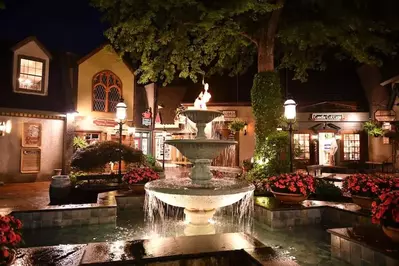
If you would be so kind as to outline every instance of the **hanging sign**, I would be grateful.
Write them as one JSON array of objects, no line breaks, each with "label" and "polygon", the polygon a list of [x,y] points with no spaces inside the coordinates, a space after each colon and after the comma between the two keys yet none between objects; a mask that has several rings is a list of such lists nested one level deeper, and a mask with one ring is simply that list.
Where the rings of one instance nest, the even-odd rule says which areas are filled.
[{"label": "hanging sign", "polygon": [[222,111],[225,121],[231,121],[235,119],[236,117],[237,119],[237,111],[235,110],[224,110]]},{"label": "hanging sign", "polygon": [[150,108],[148,109],[144,112],[142,114],[142,125],[145,126],[151,126],[152,122],[152,113]]},{"label": "hanging sign", "polygon": [[313,113],[311,116],[311,120],[316,121],[341,121],[345,120],[345,116],[343,114],[331,113]]},{"label": "hanging sign", "polygon": [[374,115],[376,120],[381,122],[390,121],[395,121],[396,117],[396,115],[395,111],[391,110],[377,110]]},{"label": "hanging sign", "polygon": [[94,122],[93,123],[98,126],[110,127],[114,127],[118,124],[115,120],[107,119],[96,119],[92,121]]}]

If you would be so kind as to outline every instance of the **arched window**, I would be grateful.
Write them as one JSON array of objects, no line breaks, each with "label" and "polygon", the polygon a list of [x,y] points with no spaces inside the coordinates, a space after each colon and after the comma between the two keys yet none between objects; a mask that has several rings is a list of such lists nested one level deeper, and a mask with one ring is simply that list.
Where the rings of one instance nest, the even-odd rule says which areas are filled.
[{"label": "arched window", "polygon": [[107,112],[115,112],[117,108],[115,108],[121,97],[122,93],[122,83],[120,79],[115,74],[110,71],[102,71],[94,75],[92,83],[93,95],[92,94],[93,99],[92,110],[94,111]]}]

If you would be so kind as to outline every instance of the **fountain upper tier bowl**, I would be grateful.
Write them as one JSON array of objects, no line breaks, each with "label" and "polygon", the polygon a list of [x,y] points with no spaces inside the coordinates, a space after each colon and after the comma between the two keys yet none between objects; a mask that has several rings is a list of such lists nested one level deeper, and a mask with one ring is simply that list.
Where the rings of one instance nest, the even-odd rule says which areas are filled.
[{"label": "fountain upper tier bowl", "polygon": [[202,140],[196,139],[176,139],[172,140],[168,140],[164,142],[175,147],[186,157],[192,162],[198,159],[205,159],[210,160],[214,159],[218,155],[226,148],[231,145],[236,145],[238,141],[223,140],[201,139]]},{"label": "fountain upper tier bowl", "polygon": [[219,111],[209,110],[188,109],[181,112],[181,115],[185,116],[193,122],[197,124],[199,123],[202,124],[206,124],[214,120],[214,119],[223,115],[223,113]]},{"label": "fountain upper tier bowl", "polygon": [[194,184],[190,178],[172,178],[153,181],[146,184],[145,189],[153,194],[160,200],[168,204],[173,206],[199,210],[219,208],[233,204],[239,201],[248,193],[254,191],[254,185],[246,182],[238,181],[234,179],[212,179],[202,184]]}]

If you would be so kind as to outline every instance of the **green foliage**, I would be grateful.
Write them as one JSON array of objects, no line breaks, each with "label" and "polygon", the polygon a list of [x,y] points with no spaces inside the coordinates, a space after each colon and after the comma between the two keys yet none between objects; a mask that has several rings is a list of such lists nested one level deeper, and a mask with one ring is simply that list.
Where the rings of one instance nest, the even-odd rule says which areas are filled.
[{"label": "green foliage", "polygon": [[233,121],[228,124],[228,129],[234,132],[238,132],[242,130],[245,126],[245,122],[240,119],[234,119]]},{"label": "green foliage", "polygon": [[381,126],[379,126],[376,122],[370,121],[368,121],[363,124],[364,131],[365,130],[368,134],[368,135],[376,137],[381,137],[382,135],[383,137],[384,131]]},{"label": "green foliage", "polygon": [[250,161],[252,160],[250,159],[246,159],[244,160],[243,160],[242,164],[245,170],[246,169],[247,171],[253,169],[254,165],[254,163]]},{"label": "green foliage", "polygon": [[155,166],[157,162],[157,161],[154,156],[150,155],[144,155],[146,165],[149,166]]},{"label": "green foliage", "polygon": [[[119,161],[120,154],[119,147],[119,143],[112,141],[103,141],[105,142],[100,142],[90,145],[85,148],[77,150],[74,154],[72,159],[71,164],[75,171],[86,171],[86,172],[98,169],[104,167],[107,163],[111,162],[115,162]],[[136,163],[143,162],[144,159],[141,151],[125,145],[122,145],[121,151],[122,155],[122,160],[127,163]]]},{"label": "green foliage", "polygon": [[253,110],[255,118],[256,151],[258,155],[264,154],[263,150],[268,136],[272,133],[276,131],[278,124],[278,120],[281,116],[283,108],[279,76],[274,72],[263,72],[255,75],[253,86],[251,92],[251,98]]},{"label": "green foliage", "polygon": [[[381,64],[380,57],[395,54],[395,46],[392,40],[398,29],[398,16],[393,12],[399,8],[399,1],[345,0],[327,1],[323,0],[269,1],[247,0],[215,1],[181,0],[90,0],[104,14],[104,18],[111,26],[105,34],[114,48],[122,54],[129,56],[136,65],[140,83],[157,82],[167,84],[176,77],[187,78],[197,81],[197,75],[209,74],[226,71],[232,74],[243,72],[254,63],[259,48],[265,50],[274,42],[277,46],[272,48],[272,53],[266,57],[259,57],[257,62],[273,61],[273,53],[279,63],[278,68],[286,68],[294,70],[296,79],[305,80],[309,69],[322,70],[326,68],[325,59],[332,56],[340,61],[345,59],[368,64]],[[276,14],[281,11],[282,16],[274,21],[270,19],[272,14]],[[268,38],[268,30],[276,26],[277,32]]]},{"label": "green foliage", "polygon": [[332,200],[338,198],[340,198],[342,196],[342,192],[340,188],[336,186],[331,182],[326,180],[320,179],[316,179],[316,189],[315,194],[319,196],[320,198],[328,200],[328,199]]},{"label": "green foliage", "polygon": [[83,149],[81,148],[86,148],[88,145],[88,143],[82,138],[75,136],[73,140],[73,146],[74,150]]}]

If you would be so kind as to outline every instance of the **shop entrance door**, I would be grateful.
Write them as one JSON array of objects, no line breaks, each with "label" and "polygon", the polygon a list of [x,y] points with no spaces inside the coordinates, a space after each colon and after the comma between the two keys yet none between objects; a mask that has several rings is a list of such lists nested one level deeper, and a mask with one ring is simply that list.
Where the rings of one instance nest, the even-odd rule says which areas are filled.
[{"label": "shop entrance door", "polygon": [[318,146],[319,152],[319,163],[320,165],[333,166],[335,165],[335,155],[337,151],[338,148],[334,133],[327,132],[321,132],[323,133],[319,133],[318,139],[319,147]]}]

